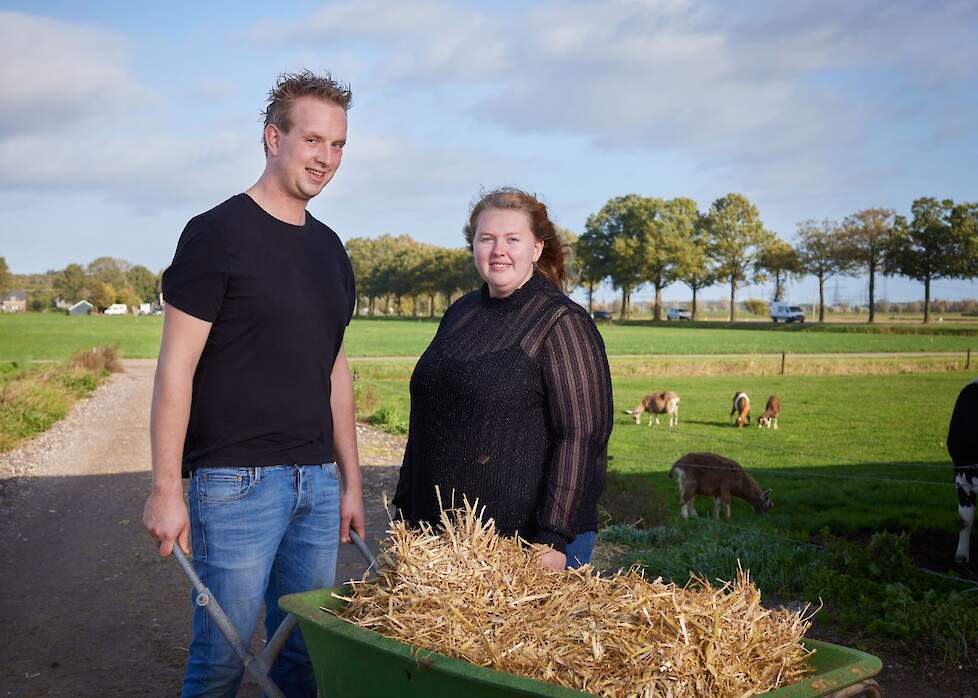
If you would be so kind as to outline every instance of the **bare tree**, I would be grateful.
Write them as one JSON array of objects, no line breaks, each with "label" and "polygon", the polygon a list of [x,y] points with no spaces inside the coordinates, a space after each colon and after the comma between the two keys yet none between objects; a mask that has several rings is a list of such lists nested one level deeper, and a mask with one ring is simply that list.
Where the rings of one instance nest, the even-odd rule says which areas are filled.
[{"label": "bare tree", "polygon": [[824,322],[824,292],[825,282],[834,275],[848,272],[850,264],[846,254],[842,227],[835,221],[825,219],[820,222],[808,220],[798,224],[797,239],[797,249],[803,269],[817,278],[819,291],[819,322]]},{"label": "bare tree", "polygon": [[845,254],[855,267],[866,269],[869,277],[869,323],[875,322],[875,279],[877,272],[883,270],[888,252],[891,248],[894,231],[895,213],[892,209],[872,208],[860,211],[846,218],[845,223]]}]

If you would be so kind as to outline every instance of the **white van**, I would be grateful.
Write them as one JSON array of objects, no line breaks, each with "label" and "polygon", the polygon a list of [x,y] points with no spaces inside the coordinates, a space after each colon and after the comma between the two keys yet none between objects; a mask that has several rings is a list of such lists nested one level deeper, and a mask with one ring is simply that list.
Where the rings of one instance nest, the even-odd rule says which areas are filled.
[{"label": "white van", "polygon": [[103,311],[103,314],[108,315],[128,315],[128,309],[127,304],[117,303],[111,305]]},{"label": "white van", "polygon": [[796,322],[805,323],[805,314],[799,306],[795,306],[782,302],[772,302],[770,306],[770,312],[771,318],[774,323],[781,322]]}]

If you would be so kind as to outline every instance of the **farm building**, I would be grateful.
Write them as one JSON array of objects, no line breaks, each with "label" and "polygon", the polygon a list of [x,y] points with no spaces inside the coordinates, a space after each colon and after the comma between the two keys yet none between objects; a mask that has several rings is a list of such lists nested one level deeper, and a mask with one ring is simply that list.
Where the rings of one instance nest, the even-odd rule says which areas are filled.
[{"label": "farm building", "polygon": [[67,310],[67,315],[91,315],[94,308],[93,304],[92,304],[86,300],[82,300],[70,306]]},{"label": "farm building", "polygon": [[2,301],[0,301],[0,311],[5,312],[25,312],[27,308],[27,297],[25,291],[11,291],[5,295]]}]

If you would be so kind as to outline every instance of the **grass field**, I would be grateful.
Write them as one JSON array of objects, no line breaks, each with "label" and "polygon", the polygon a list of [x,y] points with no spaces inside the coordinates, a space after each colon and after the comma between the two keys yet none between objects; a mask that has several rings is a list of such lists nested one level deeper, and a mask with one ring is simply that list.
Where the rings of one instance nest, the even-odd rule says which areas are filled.
[{"label": "grass field", "polygon": [[[628,481],[631,488],[661,493],[667,513],[678,513],[677,485],[666,476],[670,465],[682,454],[693,451],[713,451],[738,460],[766,488],[774,488],[777,507],[768,516],[755,518],[743,502],[734,503],[734,521],[806,537],[825,527],[841,533],[880,528],[957,530],[955,494],[944,441],[950,413],[959,389],[974,376],[960,371],[937,374],[822,376],[687,376],[659,380],[621,376],[613,362],[615,424],[609,448],[612,471]],[[377,402],[405,422],[409,411],[408,385],[413,362],[361,362],[354,362],[364,386],[372,390]],[[665,424],[638,427],[623,410],[634,406],[647,391],[672,389],[680,395],[680,426],[670,430]],[[751,394],[757,416],[771,393],[779,394],[784,407],[779,429],[733,428],[727,419],[733,394],[741,389]],[[705,498],[698,507],[701,513],[712,511]]]},{"label": "grass field", "polygon": [[[978,326],[919,326],[773,325],[766,323],[741,323],[733,326],[719,323],[664,323],[604,324],[600,326],[609,354],[668,354],[672,355],[695,354],[811,353],[965,351],[978,348]],[[122,356],[130,358],[152,358],[158,353],[162,323],[159,317],[118,316],[68,317],[63,315],[30,313],[0,316],[0,361],[28,359],[47,360],[67,358],[72,352],[98,345],[118,345]],[[386,319],[382,320],[355,320],[347,332],[346,346],[349,356],[419,356],[429,343],[437,328],[437,320]]]}]

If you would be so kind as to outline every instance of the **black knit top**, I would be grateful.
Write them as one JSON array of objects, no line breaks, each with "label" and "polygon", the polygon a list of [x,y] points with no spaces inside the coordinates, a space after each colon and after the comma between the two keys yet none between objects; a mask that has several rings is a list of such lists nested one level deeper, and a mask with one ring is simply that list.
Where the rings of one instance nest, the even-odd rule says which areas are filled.
[{"label": "black knit top", "polygon": [[497,530],[506,536],[517,533],[531,542],[545,543],[563,552],[568,542],[579,532],[597,529],[597,503],[605,485],[607,444],[612,426],[612,399],[610,373],[603,342],[591,318],[583,309],[537,274],[507,298],[491,299],[486,286],[459,299],[447,310],[433,341],[419,360],[410,381],[411,409],[408,442],[393,503],[410,522],[438,522],[439,508],[434,487],[439,486],[444,506],[449,507],[453,493],[458,506],[463,495],[485,506],[486,515],[495,519]]}]

